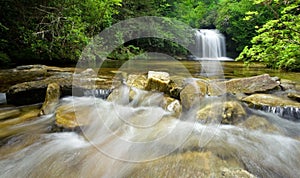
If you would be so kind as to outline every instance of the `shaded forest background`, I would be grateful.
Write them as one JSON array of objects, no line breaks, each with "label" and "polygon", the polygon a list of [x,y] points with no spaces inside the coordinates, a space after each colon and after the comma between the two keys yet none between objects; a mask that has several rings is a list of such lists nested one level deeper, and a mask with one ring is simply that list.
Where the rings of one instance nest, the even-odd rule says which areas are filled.
[{"label": "shaded forest background", "polygon": [[[94,36],[98,34],[104,29],[120,21],[134,17],[147,16],[156,16],[174,18],[187,24],[194,28],[217,29],[226,36],[227,50],[228,56],[247,63],[257,61],[265,63],[268,67],[278,69],[300,71],[300,0],[294,0],[180,0],[74,0],[0,0],[0,67],[10,67],[15,65],[39,63],[60,65],[73,64],[78,60],[82,50]],[[150,38],[135,40],[125,43],[109,55],[113,59],[125,60],[144,51],[157,51],[178,56],[186,56],[189,52],[177,44],[161,39]]]}]

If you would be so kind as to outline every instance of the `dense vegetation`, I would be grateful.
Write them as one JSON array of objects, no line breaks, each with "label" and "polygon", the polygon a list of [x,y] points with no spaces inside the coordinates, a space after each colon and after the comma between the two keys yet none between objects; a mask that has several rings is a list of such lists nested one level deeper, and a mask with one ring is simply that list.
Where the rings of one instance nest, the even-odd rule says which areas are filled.
[{"label": "dense vegetation", "polygon": [[[228,55],[248,63],[254,61],[264,62],[268,67],[290,70],[300,70],[300,45],[299,0],[187,0],[183,1],[175,0],[65,0],[44,0],[40,1],[32,0],[5,0],[0,2],[0,63],[2,67],[14,64],[41,63],[58,63],[63,64],[77,61],[82,50],[95,35],[113,24],[126,19],[142,16],[157,16],[174,18],[196,28],[216,28],[226,35]],[[187,55],[188,51],[177,44],[166,40],[153,38],[135,40],[125,43],[113,52],[110,57],[116,59],[125,59],[145,51],[158,51],[173,55]]]}]

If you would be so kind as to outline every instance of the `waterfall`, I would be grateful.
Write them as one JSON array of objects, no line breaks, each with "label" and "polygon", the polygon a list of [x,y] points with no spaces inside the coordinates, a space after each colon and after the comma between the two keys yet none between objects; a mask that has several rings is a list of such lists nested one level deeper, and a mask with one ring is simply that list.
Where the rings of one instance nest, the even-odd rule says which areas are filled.
[{"label": "waterfall", "polygon": [[226,58],[226,51],[225,38],[218,30],[204,29],[197,29],[195,33],[195,45],[196,59],[209,59],[228,60],[233,60],[229,58]]}]

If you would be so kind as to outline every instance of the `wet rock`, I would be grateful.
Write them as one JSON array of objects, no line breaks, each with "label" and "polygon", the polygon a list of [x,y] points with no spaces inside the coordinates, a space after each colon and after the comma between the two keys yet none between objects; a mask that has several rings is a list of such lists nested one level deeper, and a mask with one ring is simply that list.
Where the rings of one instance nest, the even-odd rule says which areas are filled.
[{"label": "wet rock", "polygon": [[247,97],[242,100],[247,103],[248,103],[249,107],[251,107],[255,109],[259,109],[264,111],[276,114],[279,116],[289,120],[298,120],[300,117],[300,103],[287,98],[277,96],[269,94],[254,94],[252,95]]},{"label": "wet rock", "polygon": [[163,104],[164,105],[162,107],[166,110],[175,114],[172,114],[174,117],[179,118],[181,114],[182,110],[182,107],[179,101],[179,100],[169,97],[164,97]]},{"label": "wet rock", "polygon": [[280,87],[284,90],[295,90],[296,86],[296,82],[294,82],[290,80],[285,79],[281,79],[280,82]]},{"label": "wet rock", "polygon": [[5,127],[14,125],[25,122],[25,121],[37,118],[37,117],[39,113],[39,109],[35,109],[25,112],[18,116],[10,119],[8,119],[4,121],[0,122],[0,128],[3,129]]},{"label": "wet rock", "polygon": [[225,168],[223,169],[222,170],[222,177],[228,178],[230,177],[239,178],[237,177],[242,178],[255,178],[257,177],[247,171],[242,169],[231,169]]},{"label": "wet rock", "polygon": [[10,118],[15,117],[21,114],[21,113],[20,109],[14,108],[16,109],[7,108],[9,109],[0,110],[0,120],[4,120]]},{"label": "wet rock", "polygon": [[211,96],[221,95],[225,93],[233,93],[231,94],[242,93],[251,94],[260,92],[264,92],[277,88],[279,85],[279,83],[275,81],[267,74],[263,74],[263,75],[245,78],[232,79],[228,81],[212,82],[209,84],[208,89],[208,94]]},{"label": "wet rock", "polygon": [[300,93],[288,93],[288,97],[291,99],[296,100],[294,101],[300,102]]},{"label": "wet rock", "polygon": [[242,123],[239,125],[248,129],[255,130],[261,130],[265,132],[276,133],[280,133],[280,129],[276,127],[276,126],[271,123],[266,119],[262,117],[254,115],[253,115],[248,118]]},{"label": "wet rock", "polygon": [[256,106],[256,107],[263,106],[282,107],[289,107],[300,108],[300,103],[292,100],[274,95],[270,94],[254,94],[247,97],[242,100],[243,101],[247,103],[251,106],[253,107]]},{"label": "wet rock", "polygon": [[[61,88],[62,96],[72,96],[70,95],[83,96],[84,94],[84,90],[89,90],[107,88],[107,86],[103,80],[94,75],[90,75],[91,73],[87,71],[82,74],[74,74],[67,72],[59,72],[59,74],[54,75],[41,80],[25,82],[21,83],[11,86],[7,92],[7,103],[11,104],[20,105],[25,105],[35,103],[43,102],[45,97],[46,90],[48,86],[48,84],[53,83],[57,83]],[[18,98],[24,98],[21,100]]]},{"label": "wet rock", "polygon": [[235,162],[228,162],[219,158],[210,152],[184,152],[186,153],[176,154],[171,155],[146,163],[141,163],[136,165],[136,168],[131,171],[126,177],[133,177],[131,178],[140,177],[223,177],[226,175],[234,177],[245,176],[251,174],[244,170],[242,165],[238,164]]},{"label": "wet rock", "polygon": [[41,108],[40,115],[46,115],[54,112],[56,107],[59,102],[60,97],[61,93],[60,90],[60,86],[56,83],[50,83],[47,88],[45,100]]},{"label": "wet rock", "polygon": [[214,102],[205,106],[205,107],[198,110],[197,115],[197,119],[202,123],[214,123],[219,124],[217,123],[227,124],[231,124],[235,125],[243,121],[243,120],[246,116],[246,112],[243,106],[237,101],[228,101],[224,102]]},{"label": "wet rock", "polygon": [[126,84],[131,87],[135,87],[141,89],[145,89],[147,84],[147,77],[144,75],[140,75],[132,74],[128,76]]},{"label": "wet rock", "polygon": [[161,72],[149,71],[148,73],[147,84],[145,88],[146,90],[153,91],[163,92],[165,93],[169,92],[169,86],[170,78],[169,74],[165,72]]},{"label": "wet rock", "polygon": [[[56,125],[67,129],[73,129],[77,127],[89,125],[89,120],[85,119],[87,115],[91,112],[92,108],[88,106],[74,108],[73,104],[72,103],[70,104],[64,104],[60,106],[56,109],[55,120]],[[76,109],[76,114],[75,112]]]},{"label": "wet rock", "polygon": [[187,85],[181,90],[180,95],[180,100],[182,104],[182,105],[185,109],[189,109],[195,104],[199,104],[200,100],[206,95],[207,91],[207,84],[206,82],[201,80],[197,80]]}]

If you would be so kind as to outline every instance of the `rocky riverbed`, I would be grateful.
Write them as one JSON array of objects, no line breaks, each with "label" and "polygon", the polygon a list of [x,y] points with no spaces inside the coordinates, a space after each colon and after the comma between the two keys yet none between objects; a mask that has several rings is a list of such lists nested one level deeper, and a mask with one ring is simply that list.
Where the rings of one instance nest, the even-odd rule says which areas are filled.
[{"label": "rocky riverbed", "polygon": [[[201,77],[197,78],[184,78],[161,71],[149,71],[145,73],[135,73],[115,72],[108,76],[99,75],[94,69],[88,69],[74,72],[72,68],[60,68],[44,66],[24,66],[11,70],[19,80],[11,79],[1,88],[1,92],[6,94],[8,105],[4,105],[0,108],[1,148],[2,155],[0,161],[0,165],[4,168],[1,172],[4,176],[18,176],[23,171],[28,176],[65,176],[79,177],[83,175],[88,177],[103,176],[155,177],[194,176],[235,177],[295,177],[300,176],[296,168],[300,166],[300,161],[296,158],[300,156],[300,123],[300,106],[299,99],[300,91],[296,83],[265,74],[249,77],[219,80]],[[26,170],[26,166],[19,170],[10,170],[11,165],[20,166],[26,164],[36,167],[35,170]],[[137,164],[122,162],[122,160],[138,161],[144,163]],[[18,161],[18,157],[25,153],[35,159],[33,160],[25,156]],[[130,141],[129,145],[119,142],[118,138]],[[139,143],[152,143],[147,146],[135,146]],[[98,151],[88,144],[92,143],[97,145]],[[64,156],[72,154],[78,155],[68,159]],[[54,150],[43,154],[52,145]],[[18,78],[22,73],[30,78]],[[43,142],[44,146],[38,147],[33,145]],[[277,149],[281,149],[281,155],[275,155]],[[67,162],[70,166],[64,166],[60,162]],[[97,162],[102,166],[96,167],[92,166]],[[76,170],[77,165],[86,165]],[[72,135],[62,135],[70,131]],[[148,163],[143,162],[148,160],[155,160]],[[107,132],[106,127],[114,134]],[[39,166],[35,166],[40,159]],[[118,169],[112,171],[113,166]],[[68,140],[74,140],[71,144]]]}]

